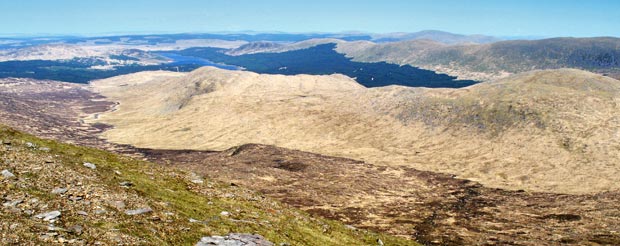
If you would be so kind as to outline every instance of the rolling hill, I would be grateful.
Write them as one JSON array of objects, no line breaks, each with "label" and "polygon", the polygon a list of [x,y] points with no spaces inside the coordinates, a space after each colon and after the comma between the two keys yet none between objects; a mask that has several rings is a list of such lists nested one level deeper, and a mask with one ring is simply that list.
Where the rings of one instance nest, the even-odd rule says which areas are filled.
[{"label": "rolling hill", "polygon": [[386,166],[402,165],[423,170],[449,173],[493,187],[551,192],[586,193],[619,189],[617,162],[620,150],[620,117],[618,113],[620,81],[580,70],[565,69],[528,72],[497,81],[483,83],[459,89],[431,89],[391,86],[367,89],[343,75],[320,76],[300,75],[295,76],[261,75],[249,72],[202,68],[188,74],[165,72],[145,72],[92,82],[93,90],[120,104],[114,110],[89,121],[109,124],[115,127],[104,133],[104,137],[113,142],[151,148],[170,149],[222,150],[248,143],[267,144],[328,155],[352,158]]}]

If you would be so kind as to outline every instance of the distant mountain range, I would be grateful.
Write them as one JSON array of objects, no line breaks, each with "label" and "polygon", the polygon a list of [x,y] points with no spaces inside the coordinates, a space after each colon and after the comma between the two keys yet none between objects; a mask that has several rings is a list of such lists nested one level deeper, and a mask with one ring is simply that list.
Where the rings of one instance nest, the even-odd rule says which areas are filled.
[{"label": "distant mountain range", "polygon": [[[22,76],[32,77],[33,68],[40,71],[37,79],[46,79],[42,74],[49,74],[48,70],[57,74],[58,69],[46,67],[48,63],[32,64],[28,61],[69,60],[80,58],[80,68],[134,71],[161,69],[176,70],[176,67],[170,67],[174,61],[155,53],[163,51],[190,52],[198,47],[217,48],[218,52],[233,56],[262,53],[281,53],[310,48],[324,44],[333,43],[337,44],[335,50],[358,62],[386,62],[404,65],[408,65],[457,77],[462,80],[484,81],[505,77],[512,74],[539,69],[576,68],[610,76],[616,78],[620,78],[620,39],[611,37],[575,38],[555,38],[535,40],[503,40],[495,37],[480,35],[464,35],[432,30],[422,32],[378,34],[354,33],[291,34],[285,33],[225,34],[180,34],[134,35],[95,37],[0,38],[0,61],[25,61],[19,64],[0,64],[1,76]],[[205,64],[184,64],[178,70],[185,71],[204,65]],[[117,75],[125,73],[107,71],[106,73]],[[67,76],[55,76],[48,79],[59,79]],[[85,62],[82,58],[88,58],[95,62]],[[284,75],[292,72],[283,70]],[[28,69],[21,71],[20,66]],[[94,75],[87,78],[100,77]],[[211,57],[201,57],[207,60]],[[83,78],[78,82],[84,82]],[[130,69],[125,67],[134,66]]]},{"label": "distant mountain range", "polygon": [[447,44],[479,43],[480,44],[496,42],[502,40],[502,39],[495,37],[483,35],[468,35],[456,34],[442,31],[432,30],[427,30],[418,32],[410,33],[399,33],[377,34],[372,35],[372,39],[370,41],[381,43],[386,42],[395,42],[409,40],[416,40],[425,39]]},{"label": "distant mountain range", "polygon": [[381,34],[367,33],[264,33],[235,33],[223,34],[201,33],[167,34],[125,35],[120,35],[93,37],[67,36],[33,37],[0,37],[0,49],[9,48],[14,48],[44,44],[59,43],[73,44],[86,43],[103,45],[108,44],[158,45],[174,43],[180,40],[213,40],[232,41],[255,42],[266,41],[282,43],[289,43],[298,42],[310,39],[321,39],[330,38],[348,41],[358,41],[362,40],[376,42],[380,43],[422,39],[427,39],[448,44],[473,43],[487,43],[502,40],[501,38],[481,35],[465,35],[433,30],[425,30],[425,31],[406,33],[407,32]]}]

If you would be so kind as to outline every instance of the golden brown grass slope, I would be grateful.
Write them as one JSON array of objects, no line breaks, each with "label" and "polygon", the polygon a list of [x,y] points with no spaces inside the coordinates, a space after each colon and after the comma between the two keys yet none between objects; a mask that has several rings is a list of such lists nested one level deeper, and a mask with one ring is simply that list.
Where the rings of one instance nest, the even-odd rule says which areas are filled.
[{"label": "golden brown grass slope", "polygon": [[369,89],[342,75],[322,76],[300,76],[261,75],[249,72],[202,68],[188,74],[162,72],[133,74],[94,82],[91,87],[111,100],[121,102],[116,110],[90,120],[110,124],[116,127],[103,135],[110,141],[149,148],[202,149],[220,150],[247,143],[261,143],[335,156],[354,158],[381,165],[403,165],[423,170],[451,173],[493,187],[539,191],[582,193],[612,190],[620,188],[620,112],[620,81],[583,71],[568,69],[529,72],[493,82],[489,82],[462,89],[430,89],[393,86]]}]

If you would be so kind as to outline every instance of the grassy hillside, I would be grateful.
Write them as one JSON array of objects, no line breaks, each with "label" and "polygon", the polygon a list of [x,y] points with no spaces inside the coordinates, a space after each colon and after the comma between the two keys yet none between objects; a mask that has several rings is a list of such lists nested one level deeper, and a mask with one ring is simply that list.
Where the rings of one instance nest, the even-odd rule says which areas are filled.
[{"label": "grassy hillside", "polygon": [[459,89],[428,89],[393,86],[366,89],[345,76],[308,76],[261,75],[249,72],[202,68],[191,73],[154,76],[143,73],[114,78],[93,83],[94,90],[120,104],[116,111],[102,114],[93,121],[115,126],[103,134],[109,141],[148,148],[175,149],[222,150],[248,143],[261,143],[328,155],[357,159],[380,165],[404,165],[421,170],[450,173],[494,187],[552,192],[584,193],[620,189],[617,164],[620,143],[617,132],[620,127],[619,103],[620,81],[588,72],[570,69],[538,71],[516,75],[500,81],[484,83]]},{"label": "grassy hillside", "polygon": [[[234,233],[255,233],[278,245],[285,243],[292,245],[375,245],[378,238],[388,245],[415,245],[415,243],[398,238],[350,229],[337,222],[311,217],[305,213],[280,204],[258,194],[232,184],[226,184],[204,179],[194,174],[120,156],[95,149],[76,146],[41,139],[0,126],[0,160],[3,176],[0,182],[3,199],[0,227],[0,244],[40,245],[54,242],[59,243],[97,244],[192,245],[199,241],[201,237]],[[45,220],[40,213],[59,211],[61,216]],[[142,214],[128,215],[141,209],[153,210]],[[94,163],[94,169],[87,167],[84,163]]]}]

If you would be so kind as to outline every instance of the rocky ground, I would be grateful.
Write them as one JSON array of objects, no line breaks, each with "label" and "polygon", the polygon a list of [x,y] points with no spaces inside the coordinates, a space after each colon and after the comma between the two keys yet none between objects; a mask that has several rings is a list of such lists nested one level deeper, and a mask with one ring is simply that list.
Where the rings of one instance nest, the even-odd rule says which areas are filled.
[{"label": "rocky ground", "polygon": [[204,178],[197,174],[133,159],[90,148],[80,147],[40,139],[0,126],[0,197],[2,204],[0,208],[0,245],[41,245],[58,244],[81,245],[195,245],[258,245],[372,245],[378,240],[395,245],[416,245],[413,241],[351,229],[339,223],[311,217],[305,213],[241,187]]}]

